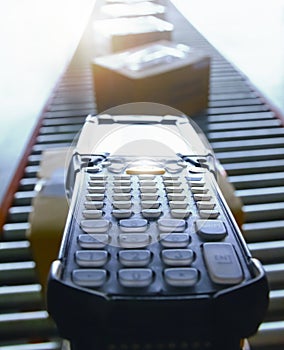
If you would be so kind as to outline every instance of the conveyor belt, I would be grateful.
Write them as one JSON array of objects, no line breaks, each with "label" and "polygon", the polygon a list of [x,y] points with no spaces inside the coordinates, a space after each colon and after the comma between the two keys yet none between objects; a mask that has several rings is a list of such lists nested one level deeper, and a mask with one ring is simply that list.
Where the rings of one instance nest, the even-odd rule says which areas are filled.
[{"label": "conveyor belt", "polygon": [[[169,4],[166,18],[176,25],[174,40],[204,49],[212,58],[210,100],[207,114],[196,119],[207,135],[219,159],[228,173],[231,182],[244,202],[246,221],[242,228],[253,255],[262,261],[267,272],[271,288],[269,312],[257,335],[249,340],[254,350],[279,350],[284,348],[284,129],[279,118],[272,109],[252,87],[245,77],[217,51]],[[28,226],[28,216],[32,209],[32,200],[35,195],[34,188],[42,152],[46,149],[68,146],[81,127],[87,114],[96,112],[89,64],[90,52],[87,30],[72,61],[54,91],[53,95],[42,116],[38,135],[28,157],[24,175],[20,181],[3,230],[0,254],[0,350],[58,350],[62,345],[55,326],[44,309],[40,286],[38,283],[26,233]]]}]

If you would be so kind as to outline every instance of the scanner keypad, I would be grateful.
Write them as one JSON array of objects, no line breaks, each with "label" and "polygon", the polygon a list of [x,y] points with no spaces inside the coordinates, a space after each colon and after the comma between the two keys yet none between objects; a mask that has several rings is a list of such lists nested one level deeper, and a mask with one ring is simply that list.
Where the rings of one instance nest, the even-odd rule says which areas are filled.
[{"label": "scanner keypad", "polygon": [[166,173],[161,175],[145,174],[135,175],[106,173],[102,174],[85,171],[86,184],[83,188],[77,211],[76,219],[80,232],[77,236],[77,247],[74,253],[75,268],[71,271],[71,278],[74,284],[83,287],[99,289],[104,287],[110,280],[115,281],[120,287],[130,291],[150,288],[158,278],[162,278],[159,288],[179,291],[183,288],[197,288],[198,284],[205,278],[210,286],[241,283],[243,277],[241,265],[235,252],[235,241],[228,239],[228,227],[225,214],[217,199],[214,187],[207,179],[205,171],[190,173],[186,169],[179,174]]}]

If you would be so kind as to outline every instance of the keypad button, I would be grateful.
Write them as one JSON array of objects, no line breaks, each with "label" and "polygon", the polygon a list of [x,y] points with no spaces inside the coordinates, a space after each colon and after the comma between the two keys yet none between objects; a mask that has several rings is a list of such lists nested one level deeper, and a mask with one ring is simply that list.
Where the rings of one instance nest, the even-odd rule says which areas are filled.
[{"label": "keypad button", "polygon": [[100,249],[105,247],[109,242],[109,235],[105,234],[82,234],[78,236],[78,242],[81,248],[90,249]]},{"label": "keypad button", "polygon": [[149,201],[144,200],[146,201],[141,201],[141,207],[144,209],[155,209],[159,208],[160,204],[159,202],[153,201],[147,200]]},{"label": "keypad button", "polygon": [[86,209],[95,210],[99,210],[103,208],[104,204],[104,202],[102,201],[87,201],[83,203],[85,204],[84,205]]},{"label": "keypad button", "polygon": [[124,170],[125,166],[125,164],[123,163],[119,164],[121,163],[114,163],[116,162],[108,164],[104,163],[108,168],[108,170],[109,172],[118,174]]},{"label": "keypad button", "polygon": [[106,188],[104,187],[92,187],[90,185],[87,189],[88,193],[97,193],[104,194],[106,190]]},{"label": "keypad button", "polygon": [[167,188],[168,186],[171,187],[179,187],[181,184],[181,182],[176,180],[164,180],[164,184]]},{"label": "keypad button", "polygon": [[224,224],[221,220],[197,220],[195,223],[195,227],[198,234],[201,238],[208,241],[217,240],[221,240],[225,238],[227,234],[227,232],[226,228]]},{"label": "keypad button", "polygon": [[148,226],[148,221],[145,219],[124,219],[119,221],[120,229],[123,232],[131,232],[129,233],[136,232],[144,232],[147,230]]},{"label": "keypad button", "polygon": [[188,246],[190,240],[190,236],[188,234],[184,233],[172,233],[170,234],[160,234],[160,242],[163,247],[168,248],[183,248]]},{"label": "keypad button", "polygon": [[85,170],[87,173],[95,174],[100,172],[101,171],[101,167],[93,165],[94,166],[88,167],[86,167]]},{"label": "keypad button", "polygon": [[85,219],[98,219],[102,218],[103,212],[102,210],[83,210],[82,214]]},{"label": "keypad button", "polygon": [[191,174],[188,176],[186,176],[186,178],[188,181],[199,182],[201,181],[204,182],[204,177],[202,175],[196,174]]},{"label": "keypad button", "polygon": [[155,187],[156,185],[156,181],[152,180],[140,180],[139,182],[140,186],[145,187],[149,186],[151,187]]},{"label": "keypad button", "polygon": [[200,209],[199,214],[202,219],[214,219],[218,217],[220,213],[218,212],[220,211],[214,210],[201,210]]},{"label": "keypad button", "polygon": [[101,181],[106,181],[107,179],[107,175],[99,174],[92,174],[91,176],[90,174],[90,179],[96,181],[100,180]]},{"label": "keypad button", "polygon": [[104,266],[107,261],[108,257],[108,255],[107,251],[101,250],[79,250],[81,251],[76,251],[75,255],[75,259],[77,264],[82,267],[100,267]]},{"label": "keypad button", "polygon": [[198,281],[198,273],[197,269],[193,268],[168,268],[164,270],[164,276],[167,283],[172,286],[177,287],[187,287],[194,286]]},{"label": "keypad button", "polygon": [[167,180],[171,181],[175,181],[180,179],[180,176],[178,175],[163,175],[162,177],[164,181],[168,181]]},{"label": "keypad button", "polygon": [[130,201],[114,201],[112,204],[114,208],[119,209],[130,209],[132,205],[132,202]]},{"label": "keypad button", "polygon": [[114,201],[126,201],[131,200],[131,196],[132,197],[130,193],[120,193],[116,194],[112,194],[114,195],[112,197]]},{"label": "keypad button", "polygon": [[171,266],[186,266],[190,265],[193,261],[194,257],[194,252],[190,249],[167,249],[162,251],[162,258],[164,263]]},{"label": "keypad button", "polygon": [[105,187],[106,185],[106,181],[100,180],[92,180],[88,182],[89,184],[89,186],[94,187]]},{"label": "keypad button", "polygon": [[120,175],[114,175],[114,180],[130,180],[131,178],[131,176],[126,174],[122,174]]},{"label": "keypad button", "polygon": [[202,187],[191,187],[191,192],[194,194],[205,194],[209,191],[208,188]]},{"label": "keypad button", "polygon": [[171,211],[170,212],[173,218],[181,219],[185,219],[187,218],[191,215],[191,211],[188,209],[171,209]]},{"label": "keypad button", "polygon": [[142,248],[150,244],[150,236],[147,234],[143,233],[137,234],[139,233],[134,233],[132,234],[120,234],[118,238],[120,246],[123,248],[130,248],[128,249],[134,248],[132,249],[138,248]]},{"label": "keypad button", "polygon": [[237,284],[242,282],[243,278],[243,273],[238,258],[234,249],[233,245],[229,243],[213,243],[204,243],[203,248],[203,253],[207,268],[212,281],[218,284]]},{"label": "keypad button", "polygon": [[142,216],[148,219],[155,219],[160,217],[162,213],[162,210],[158,208],[159,209],[143,209],[141,213],[142,213]]},{"label": "keypad button", "polygon": [[205,186],[205,182],[203,181],[189,181],[188,183],[190,187],[194,187],[192,188],[199,187],[203,187]]},{"label": "keypad button", "polygon": [[112,211],[112,215],[117,219],[123,219],[130,218],[132,214],[132,211],[128,209],[115,209]]},{"label": "keypad button", "polygon": [[212,196],[208,194],[194,194],[193,196],[195,201],[210,201],[212,198]]},{"label": "keypad button", "polygon": [[81,223],[81,227],[84,232],[89,233],[106,233],[108,230],[110,226],[110,222],[107,220],[101,219],[97,219],[99,220],[82,220]]},{"label": "keypad button", "polygon": [[189,204],[185,201],[169,201],[169,205],[171,209],[186,209],[188,205]]},{"label": "keypad button", "polygon": [[172,186],[169,186],[165,187],[166,192],[169,193],[182,193],[184,191],[183,187]]},{"label": "keypad button", "polygon": [[87,194],[86,196],[86,200],[89,201],[98,201],[100,202],[104,200],[105,196],[104,194]]},{"label": "keypad button", "polygon": [[141,174],[139,175],[138,176],[139,180],[155,180],[156,176],[155,175],[147,174]]},{"label": "keypad button", "polygon": [[157,187],[153,186],[140,186],[140,189],[141,193],[156,193],[157,191]]},{"label": "keypad button", "polygon": [[144,201],[157,201],[159,197],[159,195],[155,193],[141,193],[141,200]]},{"label": "keypad button", "polygon": [[137,166],[130,167],[126,169],[126,173],[128,174],[135,175],[160,175],[165,173],[165,169],[161,167],[154,165],[135,165]]},{"label": "keypad button", "polygon": [[74,283],[81,286],[90,287],[100,287],[104,284],[106,280],[107,274],[106,270],[102,269],[77,269],[72,272],[72,278]]},{"label": "keypad button", "polygon": [[165,166],[166,170],[170,173],[178,173],[180,172],[187,166],[186,163],[183,162],[183,160],[179,161],[167,161]]},{"label": "keypad button", "polygon": [[214,202],[208,201],[200,201],[196,203],[199,210],[213,210],[215,208],[216,204]]},{"label": "keypad button", "polygon": [[130,193],[132,189],[131,186],[123,186],[125,187],[120,186],[117,186],[113,187],[113,192],[116,193]]},{"label": "keypad button", "polygon": [[122,286],[127,287],[139,287],[137,288],[145,287],[149,286],[151,284],[153,276],[153,273],[151,269],[139,268],[133,268],[131,269],[122,269],[118,271],[118,279]]},{"label": "keypad button", "polygon": [[159,219],[158,222],[158,227],[161,232],[182,232],[185,230],[186,224],[185,220],[173,219]]},{"label": "keypad button", "polygon": [[146,266],[150,263],[151,254],[149,250],[123,250],[119,252],[119,260],[122,265],[129,267],[137,267]]},{"label": "keypad button", "polygon": [[181,201],[185,200],[186,196],[183,194],[168,193],[167,196],[168,200],[171,201]]},{"label": "keypad button", "polygon": [[113,182],[114,186],[118,186],[127,187],[131,186],[131,180],[117,180]]}]

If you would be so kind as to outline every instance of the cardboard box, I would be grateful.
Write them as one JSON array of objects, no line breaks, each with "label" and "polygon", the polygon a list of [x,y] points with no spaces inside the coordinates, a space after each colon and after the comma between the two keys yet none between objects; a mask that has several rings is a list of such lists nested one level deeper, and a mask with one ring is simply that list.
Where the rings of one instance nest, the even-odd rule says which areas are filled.
[{"label": "cardboard box", "polygon": [[36,264],[36,268],[39,281],[43,288],[43,292],[45,292],[47,280],[51,263],[57,259],[62,236],[69,208],[65,193],[65,170],[66,160],[69,153],[67,148],[44,151],[38,176],[39,181],[36,187],[37,194],[33,201],[33,211],[30,215],[29,220],[30,224],[30,228],[27,234],[30,241],[33,258]]},{"label": "cardboard box", "polygon": [[139,16],[141,17],[127,18],[121,18],[96,20],[93,24],[94,51],[95,55],[104,55],[109,54],[152,42],[162,40],[171,40],[171,37],[174,27],[171,23],[152,16]]},{"label": "cardboard box", "polygon": [[114,54],[95,58],[92,63],[96,99],[98,112],[102,112],[109,108],[122,104],[134,102],[153,102],[168,105],[175,108],[192,117],[206,109],[208,104],[210,58],[201,51],[184,45],[175,43],[168,41],[159,41]]}]

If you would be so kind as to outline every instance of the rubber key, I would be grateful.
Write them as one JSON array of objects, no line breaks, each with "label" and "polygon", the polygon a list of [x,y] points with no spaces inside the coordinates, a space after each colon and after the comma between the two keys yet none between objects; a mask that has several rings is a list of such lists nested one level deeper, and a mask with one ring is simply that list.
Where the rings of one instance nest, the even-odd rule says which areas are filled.
[{"label": "rubber key", "polygon": [[207,241],[217,240],[221,240],[225,238],[227,234],[227,231],[224,223],[220,220],[197,220],[195,223],[195,227],[198,234],[201,238]]},{"label": "rubber key", "polygon": [[103,250],[77,250],[75,254],[75,259],[77,264],[81,267],[100,267],[104,266],[107,261],[108,257],[108,255],[107,251]]},{"label": "rubber key", "polygon": [[192,263],[194,258],[194,254],[192,250],[190,249],[166,249],[162,251],[162,258],[165,264],[172,266],[188,266]]},{"label": "rubber key", "polygon": [[181,219],[161,219],[159,220],[158,221],[158,227],[161,232],[182,232],[185,230],[186,224],[185,220]]},{"label": "rubber key", "polygon": [[132,234],[121,234],[118,236],[118,240],[121,247],[124,248],[133,249],[138,248],[142,248],[150,244],[150,237],[148,234],[140,233],[134,233]]},{"label": "rubber key", "polygon": [[95,220],[82,220],[81,223],[81,227],[84,232],[89,233],[106,233],[108,230],[110,226],[110,222],[107,220],[102,219],[99,219]]},{"label": "rubber key", "polygon": [[190,236],[186,233],[174,233],[168,234],[164,233],[160,235],[160,241],[163,247],[170,248],[183,248],[188,246],[190,240]]},{"label": "rubber key", "polygon": [[137,267],[146,266],[150,263],[151,254],[149,250],[135,250],[131,249],[133,250],[121,250],[119,253],[119,260],[122,265],[129,267]]},{"label": "rubber key", "polygon": [[78,285],[82,286],[91,287],[99,287],[103,285],[106,279],[107,274],[106,270],[100,269],[78,269],[73,271],[72,276],[73,282]]},{"label": "rubber key", "polygon": [[165,269],[164,274],[165,279],[168,284],[175,287],[186,287],[193,286],[197,283],[198,279],[198,271],[194,268],[167,268],[169,269]]},{"label": "rubber key", "polygon": [[82,234],[78,236],[78,242],[81,248],[90,249],[99,249],[103,248],[108,244],[110,239],[109,235],[105,234]]},{"label": "rubber key", "polygon": [[120,229],[123,232],[143,232],[147,230],[148,226],[148,221],[145,219],[123,219],[119,221]]},{"label": "rubber key", "polygon": [[238,258],[234,249],[233,245],[229,243],[214,243],[210,242],[203,245],[203,253],[204,257],[210,277],[212,281],[218,284],[237,284],[242,282],[243,278],[243,273]]},{"label": "rubber key", "polygon": [[121,284],[125,287],[146,287],[150,285],[152,281],[152,279],[153,273],[151,269],[147,269],[139,268],[136,269],[134,268],[130,269],[122,269],[118,271],[118,277]]}]

